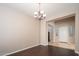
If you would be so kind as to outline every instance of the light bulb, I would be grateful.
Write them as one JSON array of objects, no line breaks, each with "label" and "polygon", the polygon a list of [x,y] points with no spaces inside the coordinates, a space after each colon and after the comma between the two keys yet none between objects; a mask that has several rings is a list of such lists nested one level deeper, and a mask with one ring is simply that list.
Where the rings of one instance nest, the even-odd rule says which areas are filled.
[{"label": "light bulb", "polygon": [[39,12],[34,12],[34,15],[37,15],[38,13]]},{"label": "light bulb", "polygon": [[44,11],[40,11],[41,14],[44,14]]},{"label": "light bulb", "polygon": [[46,17],[46,14],[43,14],[43,17]]}]

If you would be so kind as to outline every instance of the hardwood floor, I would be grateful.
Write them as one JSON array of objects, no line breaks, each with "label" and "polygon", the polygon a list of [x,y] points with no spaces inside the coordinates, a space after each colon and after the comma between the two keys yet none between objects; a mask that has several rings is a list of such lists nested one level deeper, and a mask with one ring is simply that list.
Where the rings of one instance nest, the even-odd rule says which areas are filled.
[{"label": "hardwood floor", "polygon": [[79,56],[73,51],[75,50],[66,49],[52,46],[48,45],[49,46],[43,46],[39,45],[41,46],[37,46],[23,51],[19,52],[9,55],[10,56]]}]

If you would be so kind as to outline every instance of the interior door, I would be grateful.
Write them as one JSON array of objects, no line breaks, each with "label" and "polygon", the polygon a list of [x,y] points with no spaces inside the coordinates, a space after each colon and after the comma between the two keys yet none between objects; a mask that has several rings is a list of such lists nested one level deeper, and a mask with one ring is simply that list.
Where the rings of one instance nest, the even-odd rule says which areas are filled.
[{"label": "interior door", "polygon": [[66,26],[62,26],[64,27],[59,27],[59,36],[58,34],[59,38],[59,42],[68,42],[69,36],[68,27]]}]

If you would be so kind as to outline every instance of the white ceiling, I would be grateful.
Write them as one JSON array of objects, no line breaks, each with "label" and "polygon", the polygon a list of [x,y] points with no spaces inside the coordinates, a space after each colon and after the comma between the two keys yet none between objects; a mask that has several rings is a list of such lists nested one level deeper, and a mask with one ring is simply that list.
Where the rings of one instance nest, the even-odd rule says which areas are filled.
[{"label": "white ceiling", "polygon": [[[62,12],[66,12],[75,11],[76,8],[79,8],[79,4],[77,3],[42,3],[41,6],[41,10],[44,10],[47,16],[47,20],[48,19],[53,16],[61,13]],[[13,8],[26,14],[31,17],[34,17],[34,12],[37,11],[38,11],[38,4],[36,3],[7,3],[9,4],[5,4],[5,5]]]}]

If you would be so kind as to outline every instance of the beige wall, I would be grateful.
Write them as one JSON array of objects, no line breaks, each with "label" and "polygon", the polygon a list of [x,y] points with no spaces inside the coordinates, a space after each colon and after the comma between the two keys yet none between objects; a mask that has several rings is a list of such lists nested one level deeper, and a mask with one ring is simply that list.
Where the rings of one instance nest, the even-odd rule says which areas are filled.
[{"label": "beige wall", "polygon": [[0,55],[2,55],[16,51],[21,49],[33,46],[38,45],[39,45],[39,35],[40,37],[39,30],[40,32],[39,25],[40,25],[39,20],[34,20],[36,19],[31,18],[28,16],[16,10],[10,8],[6,6],[0,5]]},{"label": "beige wall", "polygon": [[[68,39],[68,43],[75,43],[75,17],[73,16],[73,17],[65,18],[65,19],[61,19],[61,20],[56,21],[56,28],[58,30],[60,27],[65,27],[65,26],[68,27],[68,30],[69,32],[68,33],[69,33],[69,39]],[[58,35],[56,36],[56,42],[58,42],[59,36]],[[73,28],[73,30],[71,30]],[[71,27],[73,27],[71,28]],[[69,30],[70,29],[70,30]],[[59,33],[59,32],[58,32]],[[71,32],[71,33],[70,33]]]}]

